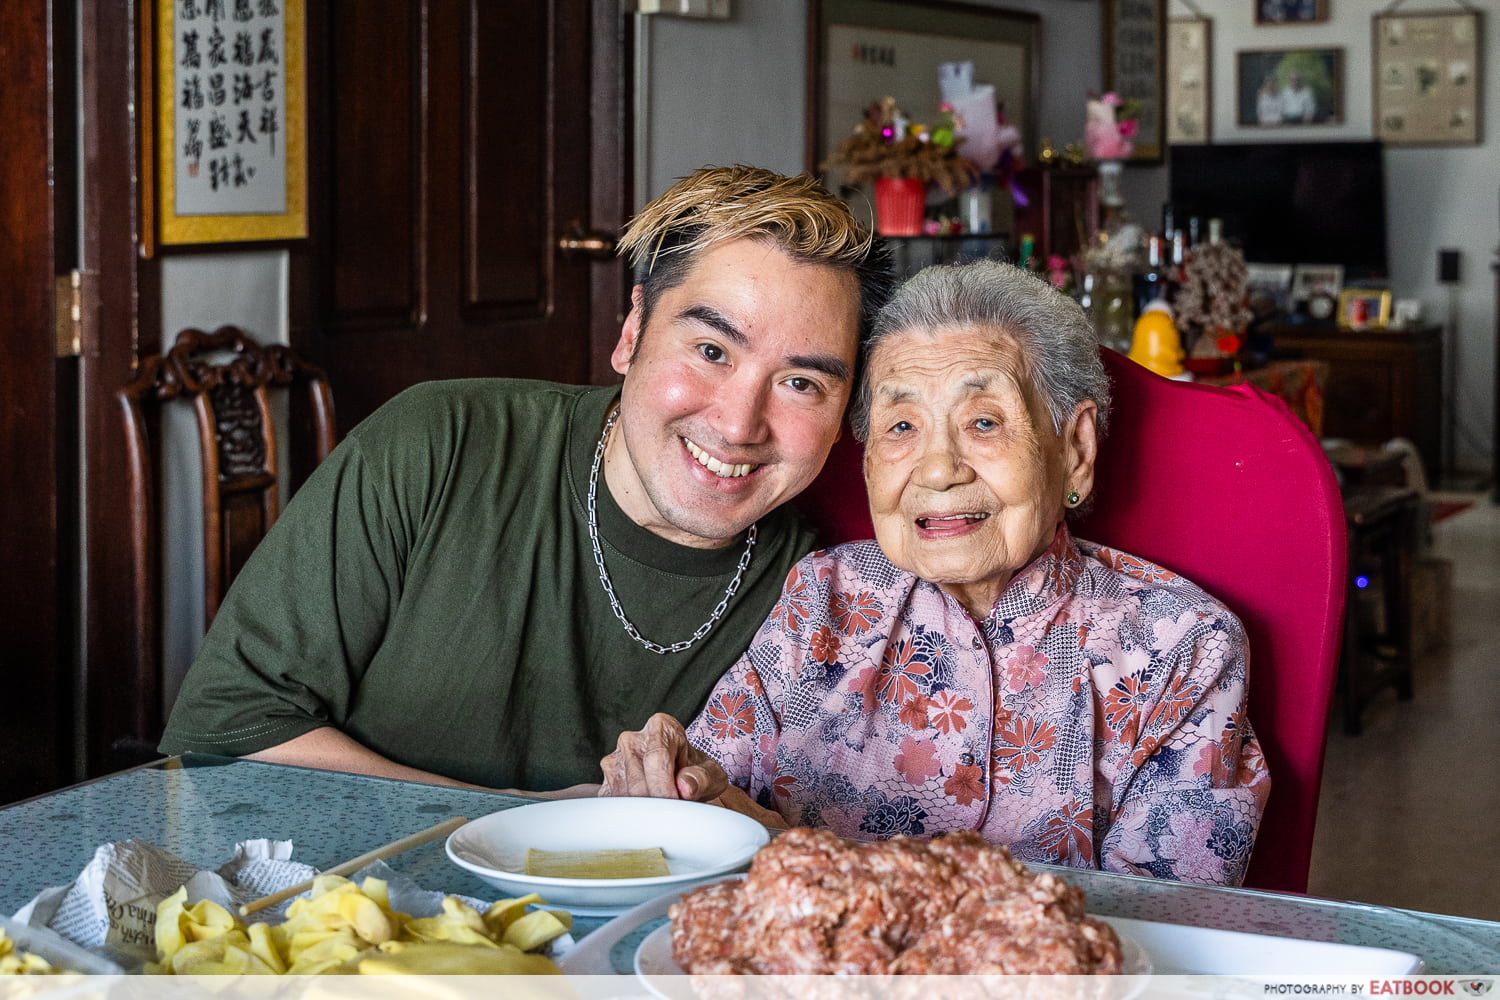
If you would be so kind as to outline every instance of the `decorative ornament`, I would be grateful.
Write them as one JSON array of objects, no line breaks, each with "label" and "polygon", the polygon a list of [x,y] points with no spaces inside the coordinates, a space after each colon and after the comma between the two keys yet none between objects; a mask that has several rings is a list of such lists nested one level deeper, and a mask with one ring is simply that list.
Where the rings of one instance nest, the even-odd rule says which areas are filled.
[{"label": "decorative ornament", "polygon": [[1184,353],[1179,332],[1174,321],[1171,307],[1164,300],[1156,300],[1145,306],[1135,324],[1129,358],[1159,375],[1173,377],[1182,374]]},{"label": "decorative ornament", "polygon": [[1183,279],[1174,299],[1174,310],[1178,328],[1190,337],[1189,356],[1197,358],[1225,357],[1238,351],[1238,344],[1220,343],[1222,337],[1240,338],[1253,316],[1248,306],[1248,270],[1243,254],[1228,242],[1210,241],[1193,248],[1185,265]]}]

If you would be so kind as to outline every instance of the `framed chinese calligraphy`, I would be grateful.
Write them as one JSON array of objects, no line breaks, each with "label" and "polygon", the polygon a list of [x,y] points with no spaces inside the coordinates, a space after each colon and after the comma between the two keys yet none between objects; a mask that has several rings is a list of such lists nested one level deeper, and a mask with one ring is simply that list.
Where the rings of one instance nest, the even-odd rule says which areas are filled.
[{"label": "framed chinese calligraphy", "polygon": [[1104,0],[1104,87],[1125,99],[1136,99],[1140,109],[1133,152],[1128,162],[1159,163],[1163,157],[1165,127],[1164,102],[1166,75],[1167,0]]},{"label": "framed chinese calligraphy", "polygon": [[1481,91],[1481,12],[1471,9],[1461,11],[1376,14],[1373,19],[1373,96],[1376,137],[1387,143],[1410,145],[1474,145],[1480,142],[1479,95]]},{"label": "framed chinese calligraphy", "polygon": [[304,0],[154,0],[157,86],[154,134],[159,241],[163,246],[212,243],[298,239],[307,236],[305,133]]},{"label": "framed chinese calligraphy", "polygon": [[1202,143],[1210,141],[1212,104],[1211,95],[1211,20],[1201,17],[1171,19],[1168,31],[1166,113],[1168,117],[1166,133],[1168,143]]}]

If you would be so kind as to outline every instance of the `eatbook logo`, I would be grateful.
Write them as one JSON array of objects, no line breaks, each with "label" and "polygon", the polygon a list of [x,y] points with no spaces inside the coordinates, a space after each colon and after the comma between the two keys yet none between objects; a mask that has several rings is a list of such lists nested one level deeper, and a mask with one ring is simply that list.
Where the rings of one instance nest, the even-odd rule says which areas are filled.
[{"label": "eatbook logo", "polygon": [[1473,979],[1460,983],[1461,987],[1466,994],[1475,997],[1483,996],[1490,992],[1493,985],[1493,981],[1488,979]]}]

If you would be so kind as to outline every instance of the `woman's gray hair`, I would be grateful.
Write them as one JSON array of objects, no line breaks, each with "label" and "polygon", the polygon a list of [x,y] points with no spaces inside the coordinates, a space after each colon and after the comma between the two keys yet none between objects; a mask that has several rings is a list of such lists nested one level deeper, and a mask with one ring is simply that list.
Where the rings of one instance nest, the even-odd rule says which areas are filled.
[{"label": "woman's gray hair", "polygon": [[910,331],[933,329],[958,325],[992,329],[1016,339],[1026,366],[1051,417],[1055,431],[1060,433],[1081,402],[1091,400],[1098,406],[1097,429],[1101,438],[1108,424],[1110,385],[1100,357],[1096,332],[1082,308],[1067,295],[1021,269],[990,259],[966,264],[929,266],[902,284],[879,313],[864,349],[866,362],[850,413],[851,427],[858,441],[867,441],[872,393],[869,362],[883,338]]}]

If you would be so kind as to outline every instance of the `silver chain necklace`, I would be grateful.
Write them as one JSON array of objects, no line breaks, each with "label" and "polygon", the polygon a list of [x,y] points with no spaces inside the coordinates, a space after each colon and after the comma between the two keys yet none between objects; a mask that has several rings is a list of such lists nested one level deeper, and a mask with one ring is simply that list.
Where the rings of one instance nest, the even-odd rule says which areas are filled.
[{"label": "silver chain necklace", "polygon": [[644,638],[626,616],[617,597],[604,563],[597,525],[596,496],[599,471],[607,440],[620,412],[617,405],[606,422],[597,445],[590,472],[587,496],[587,526],[600,581],[615,615],[631,638],[651,652],[665,654],[684,651],[704,637],[723,614],[741,582],[743,574],[750,562],[757,535],[757,528],[753,523],[748,530],[746,547],[739,560],[735,575],[729,583],[722,598],[707,619],[690,638],[665,646]]}]

